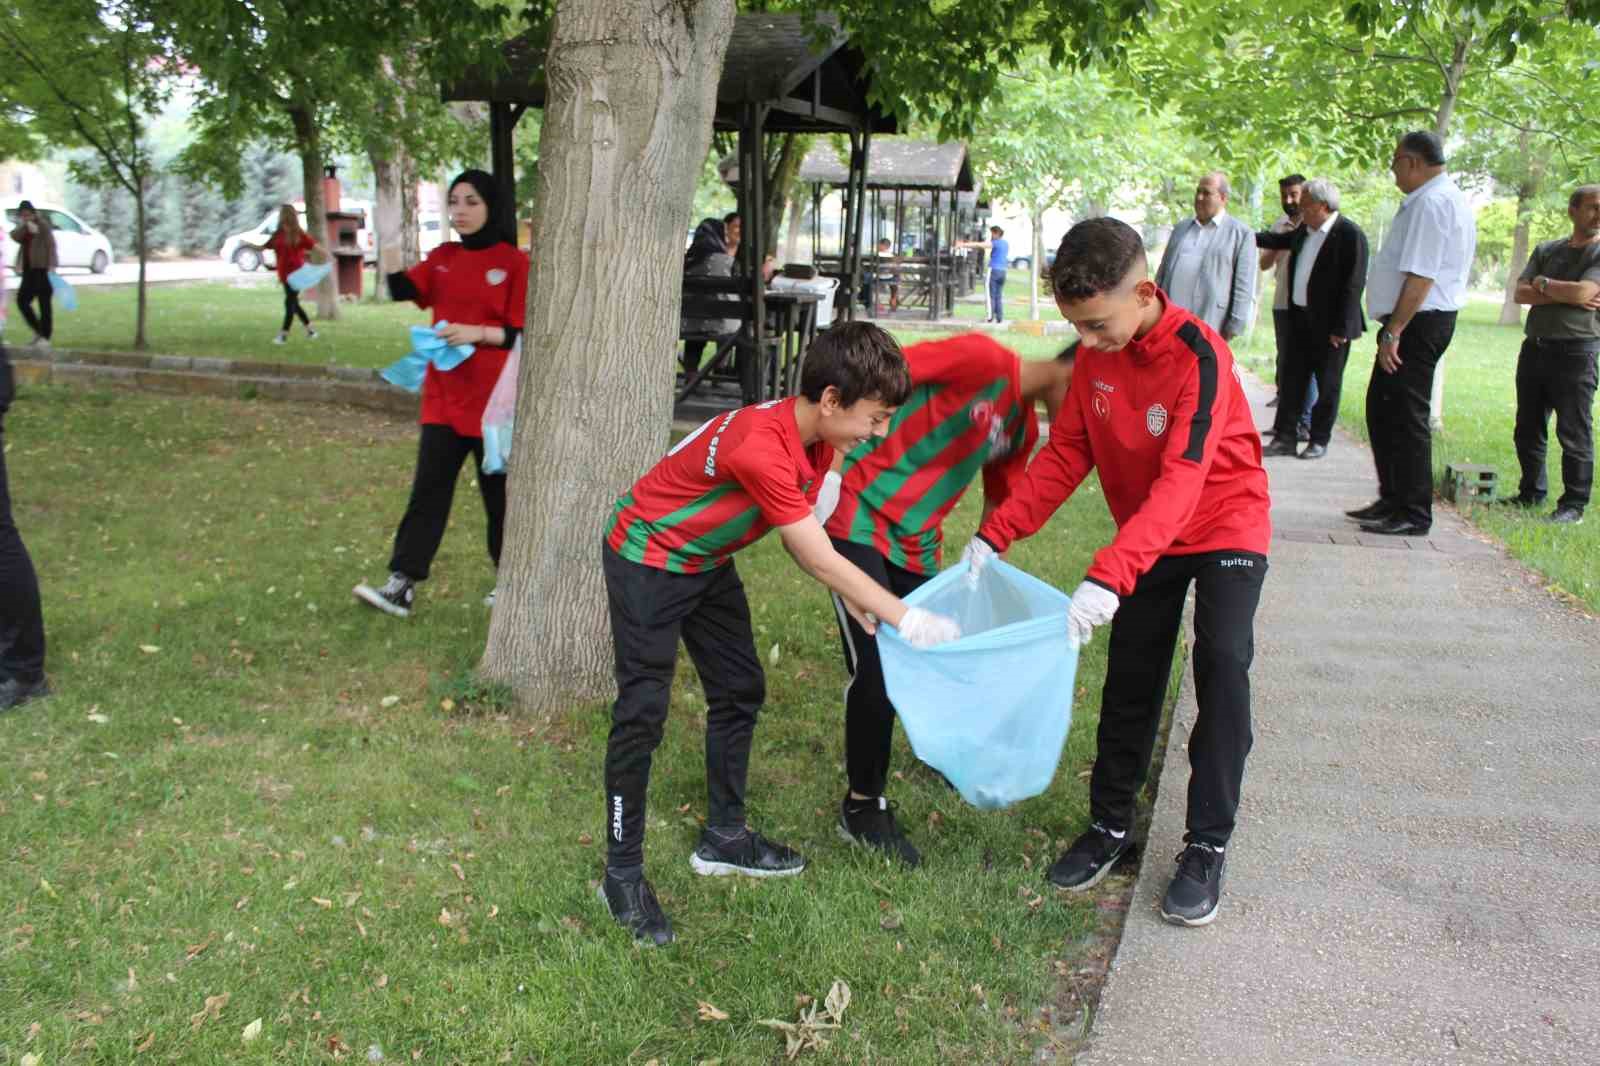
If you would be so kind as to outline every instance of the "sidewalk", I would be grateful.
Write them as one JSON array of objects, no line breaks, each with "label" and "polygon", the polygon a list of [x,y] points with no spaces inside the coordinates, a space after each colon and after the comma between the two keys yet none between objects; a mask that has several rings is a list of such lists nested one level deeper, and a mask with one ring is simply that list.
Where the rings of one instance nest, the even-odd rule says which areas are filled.
[{"label": "sidewalk", "polygon": [[[1430,537],[1409,540],[1361,535],[1341,514],[1375,497],[1370,453],[1348,437],[1337,436],[1325,460],[1269,459],[1275,530],[1252,671],[1255,746],[1247,767],[1239,826],[1229,848],[1221,910],[1213,925],[1192,931],[1164,924],[1155,910],[1181,846],[1188,767],[1184,744],[1195,713],[1190,675],[1178,706],[1145,861],[1081,1066],[1228,1064],[1595,1064],[1600,1055],[1600,624],[1550,598],[1539,580],[1439,505]],[[1268,425],[1267,392],[1252,384],[1258,425]]]}]

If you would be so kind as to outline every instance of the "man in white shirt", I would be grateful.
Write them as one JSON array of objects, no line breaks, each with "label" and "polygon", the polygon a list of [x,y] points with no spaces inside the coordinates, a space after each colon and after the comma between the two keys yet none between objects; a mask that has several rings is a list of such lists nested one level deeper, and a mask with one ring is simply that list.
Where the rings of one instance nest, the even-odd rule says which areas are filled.
[{"label": "man in white shirt", "polygon": [[[1276,354],[1274,383],[1282,395],[1285,359],[1292,358],[1289,315],[1289,282],[1286,272],[1290,253],[1286,250],[1267,247],[1258,236],[1259,264],[1261,271],[1274,270],[1273,322]],[[1290,234],[1300,225],[1300,199],[1306,178],[1297,172],[1279,180],[1282,213],[1268,232],[1275,235]],[[1296,430],[1296,439],[1309,440],[1311,411],[1316,401],[1316,378],[1312,375],[1310,390]],[[1266,406],[1273,407],[1280,403],[1276,396]]]},{"label": "man in white shirt", "polygon": [[1302,225],[1290,234],[1261,233],[1256,236],[1262,248],[1289,248],[1286,281],[1291,355],[1286,359],[1274,432],[1276,439],[1263,451],[1266,456],[1296,455],[1295,427],[1304,397],[1316,390],[1308,445],[1297,457],[1313,461],[1326,455],[1338,409],[1344,372],[1352,341],[1366,331],[1361,299],[1368,268],[1368,241],[1359,227],[1339,212],[1340,192],[1330,180],[1320,178],[1304,183],[1300,205]]},{"label": "man in white shirt", "polygon": [[1248,225],[1228,214],[1225,208],[1231,190],[1225,175],[1215,171],[1199,179],[1194,200],[1195,216],[1174,227],[1156,274],[1156,283],[1172,301],[1208,323],[1227,341],[1243,333],[1253,321],[1257,252],[1254,234]]},{"label": "man in white shirt", "polygon": [[1390,164],[1397,186],[1405,194],[1387,237],[1374,260],[1367,285],[1368,313],[1380,323],[1375,367],[1367,393],[1366,414],[1380,494],[1374,503],[1347,513],[1367,532],[1397,535],[1425,535],[1431,528],[1432,473],[1430,399],[1434,373],[1453,335],[1457,312],[1466,300],[1466,283],[1476,244],[1475,222],[1466,198],[1446,173],[1443,147],[1437,135],[1418,130],[1400,137]]}]

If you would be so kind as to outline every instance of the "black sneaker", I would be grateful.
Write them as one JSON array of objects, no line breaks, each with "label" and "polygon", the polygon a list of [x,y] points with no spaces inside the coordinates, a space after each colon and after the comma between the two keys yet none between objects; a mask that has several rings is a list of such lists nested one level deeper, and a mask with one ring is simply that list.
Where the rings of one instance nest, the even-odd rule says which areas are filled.
[{"label": "black sneaker", "polygon": [[705,876],[722,876],[737,874],[759,878],[785,877],[801,873],[805,867],[805,859],[790,848],[767,839],[748,827],[742,835],[731,840],[722,840],[708,827],[702,834],[700,842],[691,856],[691,867],[698,874]]},{"label": "black sneaker", "polygon": [[7,711],[36,700],[47,698],[51,693],[46,679],[42,676],[35,681],[25,682],[13,677],[0,681],[0,712]]},{"label": "black sneaker", "polygon": [[1169,922],[1193,927],[1209,924],[1216,916],[1219,904],[1224,858],[1223,850],[1207,843],[1191,840],[1176,858],[1178,869],[1163,899],[1160,910],[1163,918]]},{"label": "black sneaker", "polygon": [[1119,839],[1097,821],[1069,847],[1046,872],[1046,879],[1055,886],[1072,891],[1085,891],[1102,881],[1130,846],[1130,835],[1125,832]]},{"label": "black sneaker", "polygon": [[396,617],[408,618],[414,601],[415,589],[413,581],[405,575],[397,572],[391,574],[389,579],[381,588],[375,589],[363,583],[356,586],[352,591],[357,599],[379,610]]},{"label": "black sneaker", "polygon": [[1580,525],[1583,520],[1583,510],[1569,505],[1558,506],[1545,520],[1551,524],[1566,525]]},{"label": "black sneaker", "polygon": [[633,877],[617,877],[608,869],[597,892],[612,918],[632,933],[636,940],[647,946],[664,946],[673,942],[675,938],[670,921],[664,913],[651,885],[641,874]]},{"label": "black sneaker", "polygon": [[1532,496],[1519,493],[1512,496],[1499,498],[1494,501],[1497,506],[1514,507],[1529,509],[1538,507],[1543,504],[1544,498],[1540,496]]},{"label": "black sneaker", "polygon": [[853,801],[847,796],[842,804],[837,830],[843,839],[861,846],[879,851],[889,858],[898,860],[910,869],[920,865],[920,855],[898,825],[893,808],[881,795],[874,800]]}]

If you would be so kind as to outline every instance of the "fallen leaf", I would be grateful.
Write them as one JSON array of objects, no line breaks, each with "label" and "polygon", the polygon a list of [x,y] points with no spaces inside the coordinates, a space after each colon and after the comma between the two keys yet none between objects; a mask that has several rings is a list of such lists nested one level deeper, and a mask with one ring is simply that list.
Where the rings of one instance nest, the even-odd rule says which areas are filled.
[{"label": "fallen leaf", "polygon": [[249,1043],[257,1039],[260,1035],[263,1023],[261,1018],[257,1018],[244,1027],[241,1033],[241,1040],[245,1043]]},{"label": "fallen leaf", "polygon": [[203,953],[210,947],[215,935],[208,937],[205,941],[195,944],[189,945],[186,949],[186,959],[191,961]]},{"label": "fallen leaf", "polygon": [[462,868],[459,863],[452,862],[448,865],[458,879],[458,881],[465,882],[466,879]]},{"label": "fallen leaf", "polygon": [[896,930],[901,928],[902,922],[898,914],[891,912],[887,912],[880,919],[880,928],[887,930]]},{"label": "fallen leaf", "polygon": [[381,989],[386,988],[390,979],[387,974],[381,974],[374,982],[375,987]]},{"label": "fallen leaf", "polygon": [[440,708],[447,713],[448,713],[454,710],[456,705],[453,699],[447,697],[441,700],[440,704]]},{"label": "fallen leaf", "polygon": [[781,653],[779,644],[774,643],[769,654],[769,665],[776,666],[779,662]]},{"label": "fallen leaf", "polygon": [[344,893],[342,900],[343,908],[348,909],[352,907],[357,903],[363,894],[359,891],[351,891]]},{"label": "fallen leaf", "polygon": [[26,1035],[25,1042],[30,1043],[38,1036],[42,1029],[42,1024],[38,1022],[34,1022],[29,1025]]},{"label": "fallen leaf", "polygon": [[332,900],[326,898],[316,897],[310,897],[310,901],[317,905],[321,909],[330,909],[334,906]]},{"label": "fallen leaf", "polygon": [[146,654],[155,654],[160,651],[160,647],[155,645],[143,644],[139,646],[139,650]]},{"label": "fallen leaf", "polygon": [[825,1000],[825,1007],[836,1023],[842,1020],[842,1015],[849,1005],[851,998],[851,992],[847,983],[841,980],[835,980]]},{"label": "fallen leaf", "polygon": [[131,966],[128,970],[127,990],[130,994],[138,990],[139,984],[134,970]]},{"label": "fallen leaf", "polygon": [[437,919],[438,923],[446,927],[450,927],[455,917],[446,908],[442,908]]},{"label": "fallen leaf", "polygon": [[231,997],[230,993],[224,993],[216,996],[209,996],[205,998],[203,1009],[190,1016],[191,1028],[196,1029],[201,1027],[208,1018],[214,1020],[219,1018],[221,1010],[226,1006]]},{"label": "fallen leaf", "polygon": [[90,713],[86,716],[88,721],[97,724],[107,724],[110,720],[108,716],[100,713]]},{"label": "fallen leaf", "polygon": [[725,1021],[729,1020],[729,1015],[712,1004],[705,1001],[698,1001],[698,1015],[701,1020],[712,1021]]},{"label": "fallen leaf", "polygon": [[155,1042],[156,1034],[152,1029],[145,1037],[135,1048],[136,1053],[141,1054],[151,1049]]},{"label": "fallen leaf", "polygon": [[497,917],[499,910],[497,905],[492,905],[487,915],[488,919],[493,919]]},{"label": "fallen leaf", "polygon": [[580,834],[578,838],[578,843],[582,846],[587,847],[593,845],[593,839],[591,834],[586,832]]},{"label": "fallen leaf", "polygon": [[19,1061],[19,1066],[38,1066],[41,1060],[39,1055],[33,1053],[29,1053],[23,1055]]},{"label": "fallen leaf", "polygon": [[397,695],[384,696],[380,701],[380,705],[384,708],[389,708],[394,706],[400,702],[400,697]]},{"label": "fallen leaf", "polygon": [[233,908],[237,911],[241,911],[247,907],[251,900],[250,896],[241,897],[235,904]]}]

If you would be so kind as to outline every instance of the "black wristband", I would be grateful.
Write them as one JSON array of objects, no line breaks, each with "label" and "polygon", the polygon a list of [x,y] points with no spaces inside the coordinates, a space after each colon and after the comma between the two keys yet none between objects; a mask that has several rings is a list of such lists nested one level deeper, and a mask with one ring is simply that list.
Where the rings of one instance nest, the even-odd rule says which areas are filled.
[{"label": "black wristband", "polygon": [[415,284],[405,272],[396,272],[385,275],[391,299],[398,301],[415,301],[420,294]]}]

